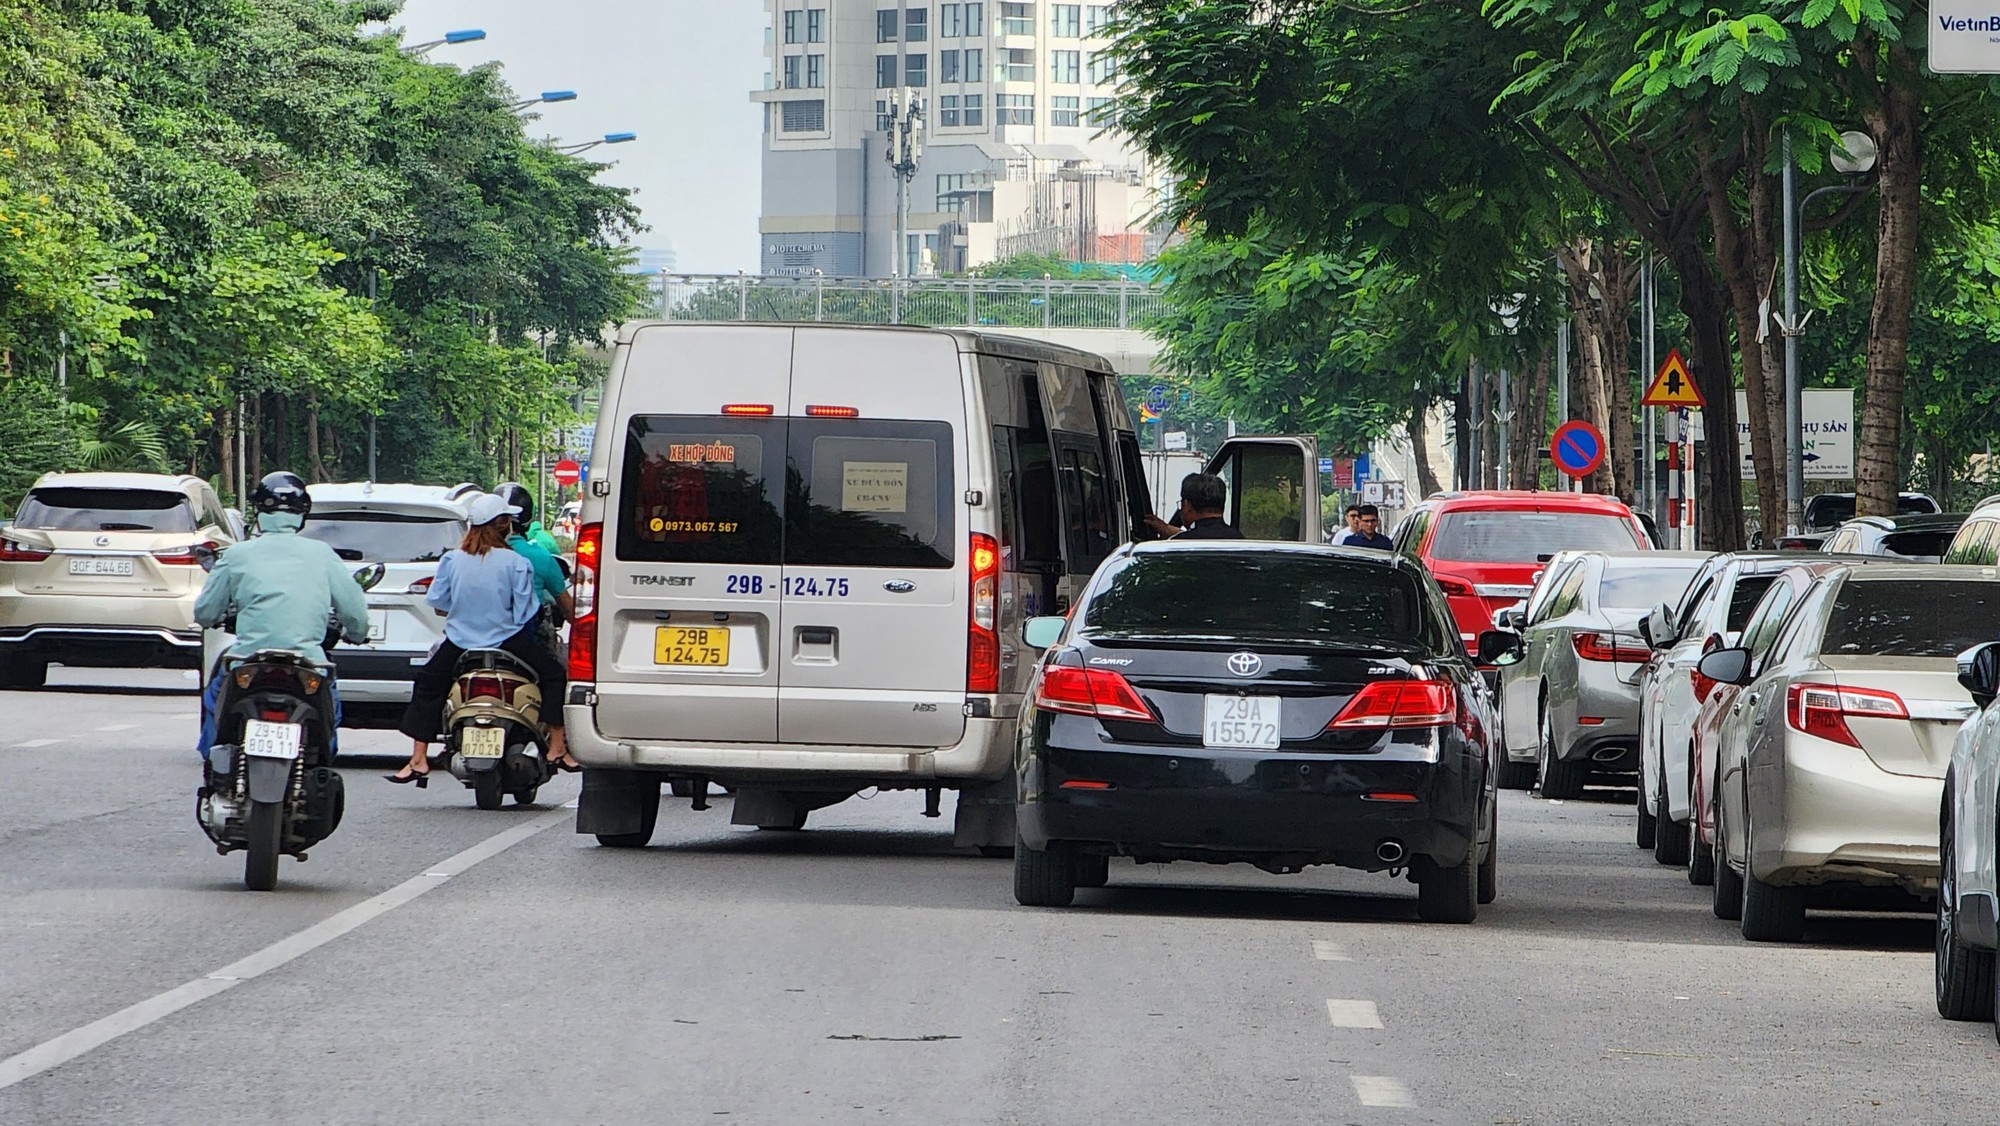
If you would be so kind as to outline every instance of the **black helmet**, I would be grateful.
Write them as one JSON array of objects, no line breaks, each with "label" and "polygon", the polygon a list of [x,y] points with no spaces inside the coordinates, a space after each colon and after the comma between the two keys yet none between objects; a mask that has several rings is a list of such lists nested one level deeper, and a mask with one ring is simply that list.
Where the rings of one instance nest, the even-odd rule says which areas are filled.
[{"label": "black helmet", "polygon": [[524,486],[516,482],[504,482],[494,488],[493,492],[509,505],[518,508],[519,512],[512,518],[513,527],[516,532],[525,534],[534,519],[534,503],[533,494]]},{"label": "black helmet", "polygon": [[252,492],[250,499],[251,507],[258,513],[286,512],[295,514],[303,518],[310,514],[311,502],[306,483],[298,474],[287,471],[277,471],[264,476]]}]

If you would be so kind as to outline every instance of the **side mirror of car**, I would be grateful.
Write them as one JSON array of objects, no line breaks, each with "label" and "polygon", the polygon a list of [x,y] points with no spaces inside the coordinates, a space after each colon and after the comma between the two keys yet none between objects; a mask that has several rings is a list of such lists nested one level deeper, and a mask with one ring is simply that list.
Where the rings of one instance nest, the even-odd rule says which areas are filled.
[{"label": "side mirror of car", "polygon": [[381,582],[386,572],[385,563],[377,562],[358,569],[354,573],[354,578],[357,584],[365,591],[371,590]]},{"label": "side mirror of car", "polygon": [[1478,662],[1483,665],[1510,664],[1519,657],[1522,643],[1521,635],[1510,630],[1491,630],[1480,633],[1478,641]]},{"label": "side mirror of car", "polygon": [[203,543],[193,547],[191,554],[197,563],[204,572],[212,571],[219,557],[220,553],[217,548],[209,544]]},{"label": "side mirror of car", "polygon": [[1066,617],[1045,616],[1028,619],[1023,628],[1023,641],[1029,646],[1036,649],[1046,649],[1057,643],[1067,623]]},{"label": "side mirror of car", "polygon": [[1650,647],[1656,649],[1667,647],[1674,642],[1671,609],[1664,603],[1652,609],[1639,623],[1640,633]]},{"label": "side mirror of car", "polygon": [[1748,649],[1737,647],[1715,649],[1702,657],[1697,667],[1702,676],[1719,683],[1741,685],[1749,682],[1751,657]]},{"label": "side mirror of car", "polygon": [[1957,679],[1981,710],[1988,708],[2000,694],[2000,642],[1989,642],[1972,647],[1957,656]]},{"label": "side mirror of car", "polygon": [[1492,620],[1495,630],[1512,631],[1519,631],[1525,623],[1525,599],[1503,609],[1494,612]]}]

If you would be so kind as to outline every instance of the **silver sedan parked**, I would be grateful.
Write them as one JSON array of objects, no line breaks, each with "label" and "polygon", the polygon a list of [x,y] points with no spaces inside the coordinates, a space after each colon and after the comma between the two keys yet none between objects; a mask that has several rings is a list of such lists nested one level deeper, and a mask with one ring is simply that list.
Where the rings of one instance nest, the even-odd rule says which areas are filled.
[{"label": "silver sedan parked", "polygon": [[1495,634],[1483,639],[1482,656],[1499,664],[1507,774],[1517,781],[1531,763],[1542,797],[1578,797],[1594,771],[1634,771],[1639,734],[1638,680],[1652,653],[1638,631],[1638,622],[1659,603],[1676,601],[1709,553],[1648,551],[1644,552],[1582,552],[1546,573],[1517,635]]}]

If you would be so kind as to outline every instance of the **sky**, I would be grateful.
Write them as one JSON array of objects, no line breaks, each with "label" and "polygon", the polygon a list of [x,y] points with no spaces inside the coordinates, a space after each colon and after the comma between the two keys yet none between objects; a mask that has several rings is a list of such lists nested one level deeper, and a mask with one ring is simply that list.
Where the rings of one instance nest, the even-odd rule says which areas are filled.
[{"label": "sky", "polygon": [[627,130],[639,136],[631,143],[594,149],[586,157],[616,162],[599,180],[638,189],[635,199],[650,230],[633,238],[640,247],[672,246],[680,273],[726,273],[759,268],[757,224],[760,193],[761,117],[748,95],[763,85],[767,65],[763,39],[766,14],[761,0],[407,0],[398,21],[410,43],[440,37],[447,30],[478,28],[488,33],[484,41],[435,49],[431,60],[465,66],[498,60],[508,83],[524,97],[552,89],[574,89],[577,101],[534,107],[541,115],[529,132],[572,143]]}]

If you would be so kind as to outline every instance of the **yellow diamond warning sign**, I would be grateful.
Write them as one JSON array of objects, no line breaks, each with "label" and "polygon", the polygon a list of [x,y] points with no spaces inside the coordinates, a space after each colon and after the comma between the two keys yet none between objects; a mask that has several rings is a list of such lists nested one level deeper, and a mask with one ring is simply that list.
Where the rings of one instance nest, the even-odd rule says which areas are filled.
[{"label": "yellow diamond warning sign", "polygon": [[1705,402],[1677,348],[1669,350],[1642,399],[1642,405],[1650,407],[1705,407]]}]

